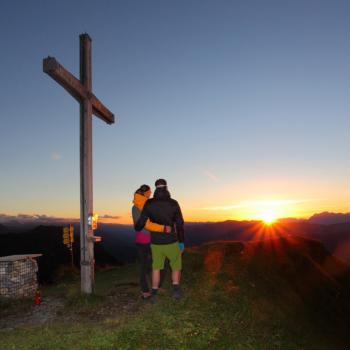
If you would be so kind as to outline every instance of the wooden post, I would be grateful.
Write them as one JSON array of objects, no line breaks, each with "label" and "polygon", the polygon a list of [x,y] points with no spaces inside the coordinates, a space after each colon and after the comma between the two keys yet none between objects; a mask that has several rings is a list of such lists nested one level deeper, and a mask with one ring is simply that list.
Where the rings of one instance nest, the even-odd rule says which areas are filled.
[{"label": "wooden post", "polygon": [[[81,288],[82,292],[89,294],[93,292],[94,286],[94,249],[92,225],[89,225],[88,218],[93,215],[93,193],[92,154],[92,106],[89,98],[84,98],[80,104],[80,165],[81,187],[81,221],[80,225],[81,257]],[[80,79],[87,92],[91,92],[92,81],[91,50],[91,38],[85,33],[80,36]]]}]

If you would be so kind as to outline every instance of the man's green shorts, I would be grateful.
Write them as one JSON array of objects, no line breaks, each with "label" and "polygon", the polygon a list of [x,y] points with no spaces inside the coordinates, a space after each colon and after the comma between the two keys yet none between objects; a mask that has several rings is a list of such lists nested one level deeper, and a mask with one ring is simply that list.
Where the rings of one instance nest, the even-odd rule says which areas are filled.
[{"label": "man's green shorts", "polygon": [[169,259],[172,271],[180,271],[182,268],[182,258],[181,253],[178,242],[174,242],[176,243],[158,245],[156,244],[151,244],[152,258],[153,262],[152,263],[152,270],[160,270],[164,268],[164,264],[165,258]]}]

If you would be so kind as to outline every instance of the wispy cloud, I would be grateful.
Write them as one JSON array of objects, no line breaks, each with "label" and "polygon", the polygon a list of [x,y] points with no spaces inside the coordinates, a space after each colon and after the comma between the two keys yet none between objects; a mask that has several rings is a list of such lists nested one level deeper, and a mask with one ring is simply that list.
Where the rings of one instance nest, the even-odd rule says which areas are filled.
[{"label": "wispy cloud", "polygon": [[267,207],[276,206],[284,206],[288,205],[295,204],[303,203],[311,201],[310,199],[288,199],[286,200],[264,200],[250,201],[246,202],[250,205],[261,206],[269,206]]},{"label": "wispy cloud", "polygon": [[220,206],[217,206],[202,208],[203,210],[220,211],[227,211],[240,208],[249,207],[279,207],[286,206],[294,204],[298,204],[311,201],[311,200],[308,199],[304,200],[295,199],[291,199],[289,200],[264,200],[246,201],[240,202],[242,203],[224,205]]},{"label": "wispy cloud", "polygon": [[62,155],[58,153],[52,153],[51,155],[51,159],[56,160],[56,161],[61,159],[62,157]]},{"label": "wispy cloud", "polygon": [[234,204],[236,205],[231,205],[217,206],[202,208],[203,210],[216,211],[226,211],[234,209],[236,209],[244,207],[244,205],[240,204]]},{"label": "wispy cloud", "polygon": [[65,218],[50,216],[48,216],[44,214],[22,214],[22,213],[15,215],[11,215],[0,213],[0,223],[7,224],[12,223],[27,224],[25,223],[47,224],[59,224],[69,222],[78,222],[80,218]]},{"label": "wispy cloud", "polygon": [[99,218],[106,219],[118,219],[121,217],[119,216],[114,216],[106,214],[104,215],[99,215]]},{"label": "wispy cloud", "polygon": [[[80,218],[69,218],[49,216],[44,214],[25,214],[21,213],[16,215],[11,215],[0,213],[0,223],[3,224],[30,224],[45,225],[56,224],[58,225],[70,223],[76,223],[80,222]],[[120,216],[115,216],[106,214],[104,215],[99,215],[99,219],[103,222],[109,223],[114,222],[120,218]]]},{"label": "wispy cloud", "polygon": [[220,181],[219,177],[212,172],[213,171],[208,170],[204,170],[203,173],[204,175],[214,182],[218,182]]}]

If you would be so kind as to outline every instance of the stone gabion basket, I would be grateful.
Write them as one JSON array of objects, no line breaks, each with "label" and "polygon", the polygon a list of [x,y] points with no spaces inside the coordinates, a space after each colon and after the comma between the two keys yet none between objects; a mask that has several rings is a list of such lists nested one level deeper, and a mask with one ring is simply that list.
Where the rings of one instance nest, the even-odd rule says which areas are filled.
[{"label": "stone gabion basket", "polygon": [[38,266],[36,258],[42,255],[40,254],[31,254],[29,255],[15,255],[3,257],[0,257],[0,296],[7,297],[17,298],[30,297],[34,297],[38,286],[37,271],[38,273]]}]

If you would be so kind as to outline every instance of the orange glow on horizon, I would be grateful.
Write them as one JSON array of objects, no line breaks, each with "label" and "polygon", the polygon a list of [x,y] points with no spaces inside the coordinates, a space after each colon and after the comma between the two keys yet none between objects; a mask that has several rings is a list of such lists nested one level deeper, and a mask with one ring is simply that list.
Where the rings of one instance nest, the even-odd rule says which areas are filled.
[{"label": "orange glow on horizon", "polygon": [[[283,218],[307,219],[317,213],[327,212],[340,213],[349,213],[349,202],[339,198],[319,199],[309,199],[305,196],[293,197],[284,196],[279,198],[273,195],[264,197],[246,197],[234,200],[229,200],[234,196],[230,196],[226,198],[215,199],[210,196],[202,198],[198,197],[194,200],[186,196],[179,196],[178,200],[181,207],[185,222],[221,222],[229,220],[240,221],[263,221],[266,226],[270,225]],[[25,222],[33,221],[62,222],[60,221],[79,222],[80,214],[78,210],[70,210],[66,208],[51,210],[44,210],[40,208],[36,209],[31,208],[29,213],[24,209],[20,212],[12,210],[2,214],[2,222],[17,220]],[[120,206],[104,202],[100,205],[96,205],[96,210],[102,214],[99,218],[99,223],[110,224],[115,224],[132,225],[131,209],[132,203],[123,198]]]}]

